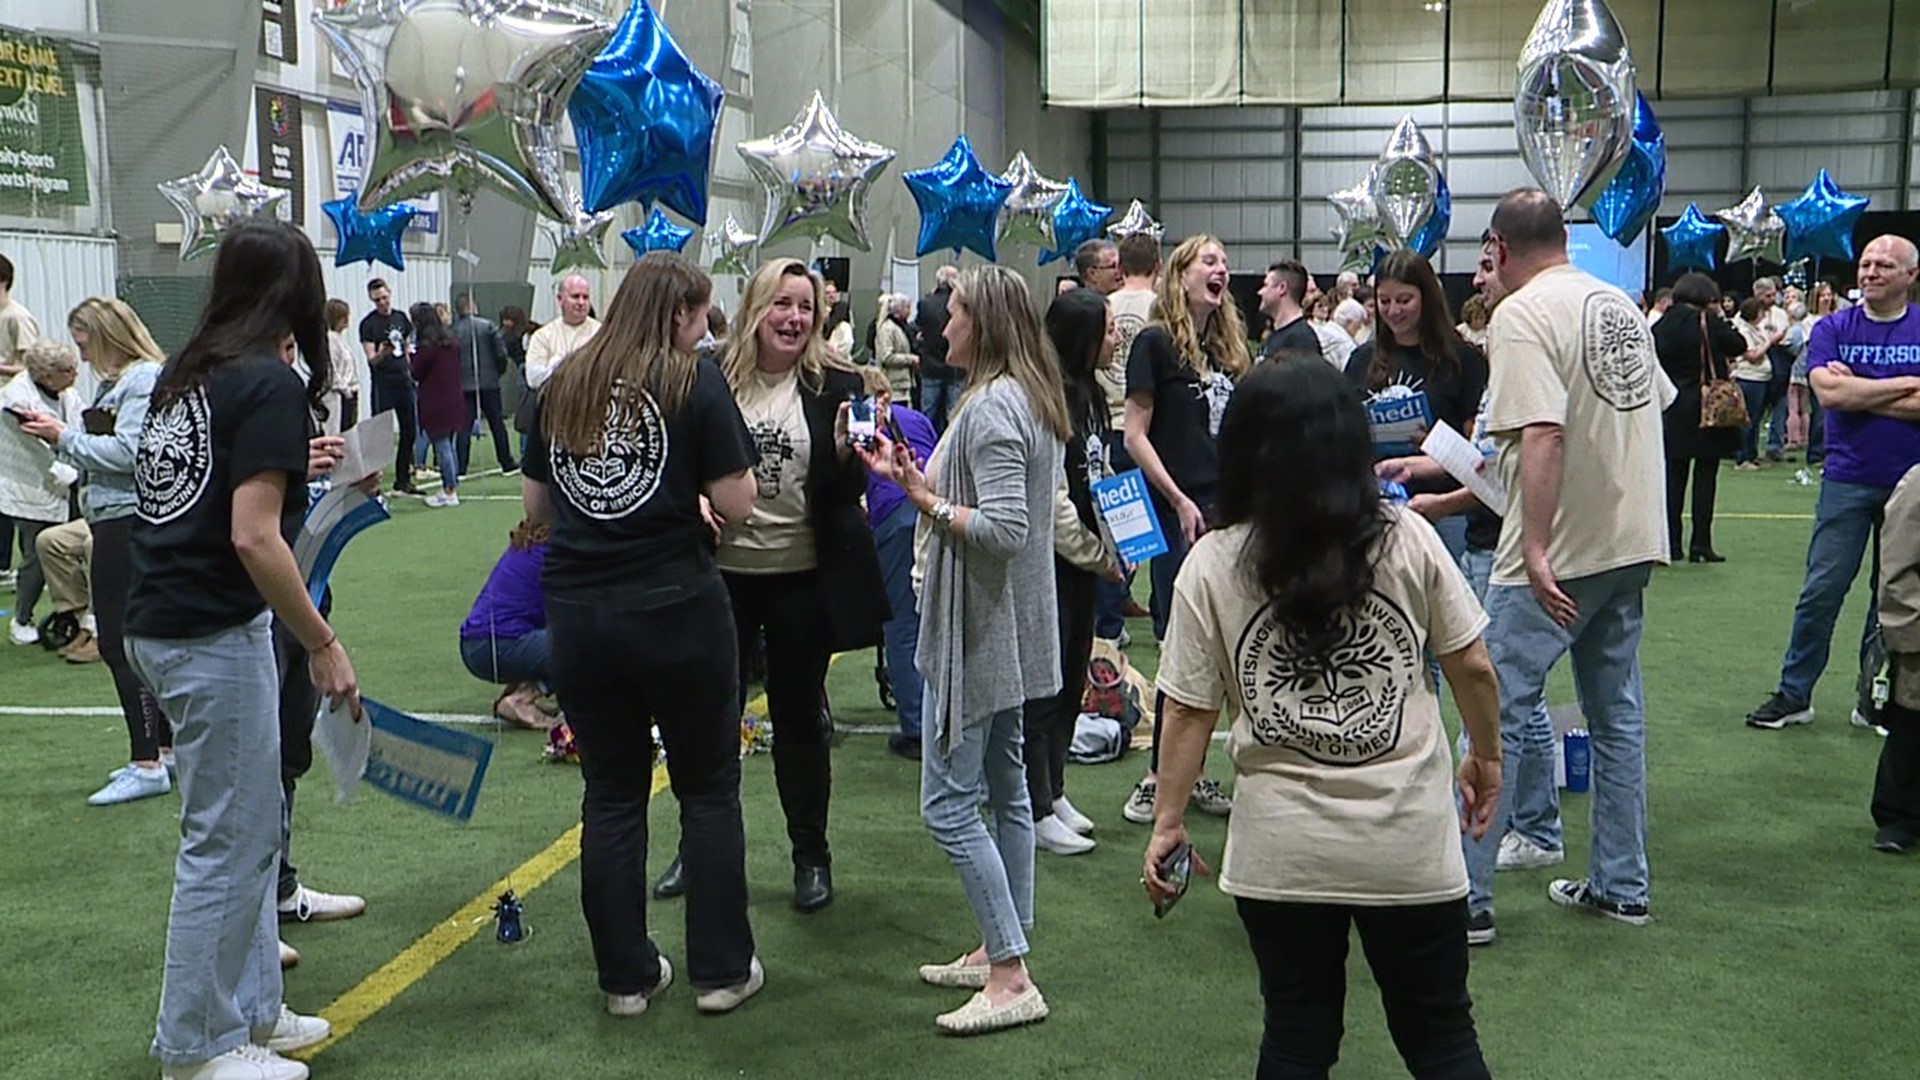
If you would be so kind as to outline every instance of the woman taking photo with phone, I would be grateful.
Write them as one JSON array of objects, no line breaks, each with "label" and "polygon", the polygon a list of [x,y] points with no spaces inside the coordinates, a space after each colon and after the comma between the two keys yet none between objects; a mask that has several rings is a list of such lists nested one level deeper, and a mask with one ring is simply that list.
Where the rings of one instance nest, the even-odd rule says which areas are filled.
[{"label": "woman taking photo with phone", "polygon": [[678,254],[653,251],[632,265],[609,307],[602,330],[558,368],[542,388],[524,469],[523,494],[529,526],[551,525],[543,569],[552,680],[580,751],[585,790],[582,806],[581,897],[607,1010],[617,1016],[639,1015],[672,982],[672,967],[648,936],[645,874],[655,725],[669,759],[686,851],[686,964],[701,1012],[728,1012],[757,992],[765,981],[748,921],[743,828],[739,800],[738,674],[731,607],[712,557],[703,501],[723,515],[742,516],[752,507],[754,453],[722,375],[692,352],[706,331],[711,282]]},{"label": "woman taking photo with phone", "polygon": [[[181,830],[154,1052],[167,1078],[242,1075],[300,1080],[309,1070],[278,1054],[312,1045],[329,1035],[327,1021],[295,1014],[283,1005],[276,908],[278,859],[285,836],[279,724],[280,678],[271,625],[277,617],[302,647],[315,692],[360,714],[357,680],[343,645],[310,598],[291,549],[308,507],[309,441],[329,377],[324,281],[316,255],[302,232],[277,221],[249,221],[230,232],[217,251],[207,306],[190,340],[157,377],[134,466],[139,527],[132,539],[132,585],[126,631],[128,656],[174,726],[181,798]],[[304,386],[281,349],[290,334],[311,371]]]},{"label": "woman taking photo with phone", "polygon": [[[1350,928],[1356,924],[1398,1049],[1414,1077],[1483,1078],[1489,1075],[1478,1046],[1467,988],[1467,880],[1459,833],[1485,834],[1500,792],[1499,690],[1481,635],[1487,620],[1453,560],[1423,517],[1380,498],[1367,413],[1341,375],[1321,364],[1264,365],[1241,382],[1222,429],[1219,528],[1197,543],[1180,578],[1157,683],[1168,702],[1156,816],[1141,875],[1151,898],[1164,907],[1179,895],[1165,868],[1191,851],[1183,817],[1218,715],[1229,710],[1238,807],[1229,827],[1219,887],[1235,899],[1260,976],[1266,1016],[1258,1076],[1325,1076],[1338,1057]],[[1461,808],[1456,812],[1452,752],[1426,664],[1437,655],[1472,746],[1457,770]]]},{"label": "woman taking photo with phone", "polygon": [[114,298],[90,298],[76,307],[67,319],[70,334],[99,381],[92,407],[84,412],[84,427],[70,427],[48,414],[36,413],[21,429],[51,444],[58,459],[83,472],[80,505],[92,533],[90,585],[99,654],[110,671],[131,743],[129,763],[111,775],[107,784],[89,797],[89,805],[106,806],[162,795],[171,790],[172,730],[126,659],[124,640],[131,575],[131,546],[135,523],[134,461],[154,384],[165,356],[141,320],[126,303]]},{"label": "woman taking photo with phone", "polygon": [[[1125,448],[1146,478],[1168,551],[1150,561],[1152,621],[1156,642],[1164,639],[1174,582],[1188,549],[1205,533],[1219,479],[1220,460],[1215,441],[1236,379],[1251,366],[1245,324],[1229,291],[1230,270],[1224,245],[1209,235],[1189,237],[1175,249],[1159,282],[1149,324],[1136,335],[1126,362]],[[1123,817],[1139,825],[1151,822],[1158,762],[1160,703],[1155,699],[1155,737],[1148,773],[1136,786],[1123,809]],[[1217,783],[1203,777],[1193,791],[1202,811],[1221,817],[1231,812],[1231,799]]]},{"label": "woman taking photo with phone", "polygon": [[[1023,963],[1033,922],[1034,823],[1022,753],[1022,705],[1057,693],[1061,682],[1053,546],[1054,494],[1063,466],[1062,442],[1073,434],[1058,370],[1021,276],[1001,266],[984,266],[962,274],[948,299],[948,363],[968,374],[958,410],[923,473],[909,450],[884,439],[861,455],[874,472],[899,484],[920,514],[921,630],[916,664],[925,676],[921,808],[928,829],[953,863],[981,931],[982,944],[950,963],[924,965],[919,976],[934,986],[977,990],[965,1004],[936,1018],[939,1029],[955,1035],[979,1034],[1038,1021],[1049,1009]],[[982,810],[994,817],[995,829],[989,833]]]},{"label": "woman taking photo with phone", "polygon": [[866,477],[847,437],[849,402],[865,394],[860,377],[833,358],[820,330],[827,315],[821,280],[798,259],[773,259],[759,268],[746,287],[737,330],[720,362],[759,455],[754,506],[748,514],[719,514],[719,562],[731,599],[743,668],[762,633],[766,642],[766,686],[775,778],[787,824],[794,868],[794,909],[806,914],[822,910],[834,900],[828,827],[831,780],[830,719],[825,707],[825,679],[832,654],[876,647],[889,611],[872,534],[860,506]]}]

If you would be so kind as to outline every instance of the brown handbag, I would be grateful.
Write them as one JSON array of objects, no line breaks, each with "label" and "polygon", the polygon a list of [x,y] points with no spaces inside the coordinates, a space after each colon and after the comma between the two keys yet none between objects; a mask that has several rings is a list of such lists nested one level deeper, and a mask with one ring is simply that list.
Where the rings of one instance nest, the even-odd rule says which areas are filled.
[{"label": "brown handbag", "polygon": [[1700,316],[1701,367],[1700,386],[1701,417],[1700,422],[1701,429],[1739,429],[1745,427],[1750,421],[1743,394],[1731,378],[1716,378],[1709,345],[1710,339],[1705,311]]}]

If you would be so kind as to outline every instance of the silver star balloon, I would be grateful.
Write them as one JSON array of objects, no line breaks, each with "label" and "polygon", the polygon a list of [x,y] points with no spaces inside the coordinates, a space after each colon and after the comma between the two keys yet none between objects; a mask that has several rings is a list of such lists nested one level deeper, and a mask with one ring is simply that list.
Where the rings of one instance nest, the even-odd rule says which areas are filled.
[{"label": "silver star balloon", "polygon": [[1726,259],[1729,263],[1749,259],[1757,259],[1774,263],[1783,263],[1786,225],[1765,198],[1761,188],[1756,187],[1737,205],[1716,212],[1713,216],[1726,225],[1729,243]]},{"label": "silver star balloon", "polygon": [[1117,221],[1107,226],[1108,235],[1115,241],[1131,235],[1142,234],[1150,236],[1157,242],[1162,241],[1164,234],[1164,225],[1152,218],[1140,201],[1136,199],[1131,201],[1124,215]]},{"label": "silver star balloon", "polygon": [[1352,187],[1334,192],[1327,197],[1338,218],[1332,233],[1342,253],[1342,270],[1371,268],[1375,246],[1387,244],[1377,205],[1371,193],[1371,174]]},{"label": "silver star balloon", "polygon": [[709,231],[704,241],[712,256],[710,272],[717,275],[726,274],[744,275],[750,272],[753,260],[752,250],[758,242],[758,236],[740,225],[730,213],[718,228]]},{"label": "silver star balloon", "polygon": [[551,231],[556,250],[548,271],[557,277],[575,269],[604,270],[608,268],[604,246],[605,236],[616,218],[612,212],[586,216],[582,211],[573,222],[554,226]]},{"label": "silver star balloon", "polygon": [[1023,150],[1016,154],[1002,178],[1013,186],[999,213],[996,238],[999,244],[1023,244],[1039,248],[1043,253],[1055,247],[1055,212],[1067,193],[1066,185],[1041,175],[1034,167]]},{"label": "silver star balloon", "polygon": [[738,144],[737,150],[765,193],[768,207],[760,234],[761,243],[775,243],[795,236],[815,240],[829,235],[863,252],[871,249],[866,227],[866,202],[870,186],[895,156],[896,151],[843,132],[818,90],[790,125],[775,135]]},{"label": "silver star balloon", "polygon": [[1537,181],[1564,208],[1572,206],[1589,192],[1604,186],[1630,153],[1637,104],[1634,66],[1624,33],[1603,0],[1548,0],[1525,42],[1518,64],[1514,101],[1515,127],[1520,154]]},{"label": "silver star balloon", "polygon": [[215,250],[231,228],[252,217],[277,218],[289,192],[263,184],[243,170],[224,145],[217,148],[200,170],[190,175],[158,184],[158,190],[177,210],[182,222],[181,261],[196,259]]},{"label": "silver star balloon", "polygon": [[1376,206],[1390,248],[1402,247],[1423,228],[1434,212],[1438,193],[1439,173],[1431,146],[1412,116],[1408,114],[1399,121],[1369,173],[1366,185]]},{"label": "silver star balloon", "polygon": [[359,204],[367,212],[396,201],[450,187],[469,199],[476,187],[486,183],[559,222],[572,220],[559,131],[568,96],[611,33],[611,23],[572,7],[538,0],[352,0],[339,8],[314,12],[314,22],[358,82],[371,135]]}]

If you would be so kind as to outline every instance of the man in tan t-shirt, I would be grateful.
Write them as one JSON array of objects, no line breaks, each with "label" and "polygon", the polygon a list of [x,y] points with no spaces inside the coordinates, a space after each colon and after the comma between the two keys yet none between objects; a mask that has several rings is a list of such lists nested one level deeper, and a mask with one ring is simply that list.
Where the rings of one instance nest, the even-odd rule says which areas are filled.
[{"label": "man in tan t-shirt", "polygon": [[0,382],[5,382],[24,370],[23,353],[40,335],[37,321],[30,311],[11,297],[15,274],[11,260],[0,254]]},{"label": "man in tan t-shirt", "polygon": [[[1496,440],[1509,501],[1487,593],[1488,645],[1501,681],[1503,747],[1518,760],[1525,723],[1542,701],[1548,672],[1561,656],[1570,654],[1591,733],[1594,832],[1589,876],[1553,881],[1548,891],[1554,902],[1638,926],[1647,921],[1645,719],[1638,654],[1642,625],[1642,595],[1654,565],[1666,562],[1661,412],[1672,399],[1672,384],[1662,377],[1645,319],[1626,294],[1569,265],[1561,207],[1538,189],[1509,192],[1495,211],[1484,246],[1508,295],[1495,311],[1489,329],[1490,377],[1486,427]],[[1482,842],[1467,841],[1470,919],[1484,921],[1491,940],[1492,889],[1498,842],[1507,826],[1505,806]]]},{"label": "man in tan t-shirt", "polygon": [[[1096,371],[1096,378],[1104,392],[1109,409],[1110,436],[1107,441],[1109,464],[1115,475],[1136,468],[1125,447],[1124,422],[1127,361],[1133,340],[1150,320],[1160,268],[1160,245],[1151,235],[1135,234],[1122,238],[1117,245],[1121,279],[1119,288],[1107,294],[1107,303],[1119,338],[1111,364]],[[1131,597],[1133,573],[1129,571],[1126,583],[1116,584],[1103,581],[1098,585],[1095,633],[1098,638],[1125,644],[1125,618],[1145,616],[1145,611]]]}]

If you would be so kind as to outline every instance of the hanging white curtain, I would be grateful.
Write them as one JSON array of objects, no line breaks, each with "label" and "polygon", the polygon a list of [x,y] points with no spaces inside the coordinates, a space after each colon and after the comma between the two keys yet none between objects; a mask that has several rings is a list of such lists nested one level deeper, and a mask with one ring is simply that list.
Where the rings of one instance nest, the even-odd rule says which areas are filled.
[{"label": "hanging white curtain", "polygon": [[[0,252],[13,262],[15,270],[13,297],[35,315],[43,334],[71,341],[66,325],[68,313],[90,296],[116,296],[117,258],[115,241],[99,237],[65,234],[0,231]],[[84,400],[91,400],[95,382],[91,372],[83,363],[78,388]]]}]

